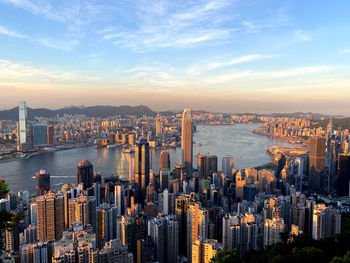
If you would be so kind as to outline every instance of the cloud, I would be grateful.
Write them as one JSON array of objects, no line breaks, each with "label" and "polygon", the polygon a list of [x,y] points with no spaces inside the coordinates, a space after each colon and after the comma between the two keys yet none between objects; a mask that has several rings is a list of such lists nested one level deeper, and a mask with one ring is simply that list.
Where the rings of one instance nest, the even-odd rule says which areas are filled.
[{"label": "cloud", "polygon": [[297,40],[302,41],[310,41],[311,39],[311,37],[302,30],[297,30],[293,32],[295,33],[294,34]]},{"label": "cloud", "polygon": [[275,57],[277,55],[270,55],[254,54],[250,54],[252,55],[247,55],[234,58],[224,61],[214,61],[201,63],[197,63],[198,65],[193,66],[187,69],[185,73],[192,74],[199,74],[204,72],[227,67],[234,65],[253,61]]},{"label": "cloud", "polygon": [[350,53],[350,49],[343,49],[345,50],[340,50],[339,53],[342,54],[346,54]]},{"label": "cloud", "polygon": [[27,36],[23,34],[16,32],[7,28],[3,26],[0,26],[0,34],[5,35],[10,37],[21,38],[27,38]]},{"label": "cloud", "polygon": [[1,83],[63,83],[68,82],[73,83],[77,81],[86,81],[97,80],[93,77],[90,77],[75,73],[64,71],[51,66],[40,67],[29,65],[31,64],[20,62],[15,62],[8,60],[0,59],[0,75]]}]

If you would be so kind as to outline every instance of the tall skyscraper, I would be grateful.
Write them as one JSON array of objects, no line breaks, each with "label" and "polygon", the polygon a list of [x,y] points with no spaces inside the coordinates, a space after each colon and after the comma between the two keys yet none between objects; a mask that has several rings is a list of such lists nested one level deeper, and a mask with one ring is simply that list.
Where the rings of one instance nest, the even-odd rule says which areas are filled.
[{"label": "tall skyscraper", "polygon": [[309,162],[310,168],[314,168],[317,171],[323,171],[325,167],[326,143],[326,139],[322,137],[312,137],[310,138],[309,139]]},{"label": "tall skyscraper", "polygon": [[42,169],[38,172],[36,172],[36,191],[38,196],[43,195],[50,191],[50,174],[45,171],[45,170]]},{"label": "tall skyscraper", "polygon": [[20,101],[19,108],[19,144],[26,143],[26,131],[27,113],[26,103],[27,102],[23,101],[21,103]]},{"label": "tall skyscraper", "polygon": [[339,155],[338,166],[338,173],[336,185],[337,195],[342,196],[350,196],[350,155],[342,154]]},{"label": "tall skyscraper", "polygon": [[47,129],[47,145],[52,146],[54,146],[55,142],[55,135],[54,126],[50,125],[52,126],[48,126]]},{"label": "tall skyscraper", "polygon": [[88,160],[84,159],[80,162],[79,163],[77,169],[77,184],[83,184],[83,189],[85,190],[88,188],[92,187],[93,183],[94,176],[93,171],[93,166]]},{"label": "tall skyscraper", "polygon": [[186,172],[190,177],[192,174],[193,151],[193,142],[192,125],[191,109],[186,109],[183,111],[182,120],[181,146],[182,150],[182,163],[184,164]]},{"label": "tall skyscraper", "polygon": [[53,193],[49,193],[42,196],[37,197],[35,202],[37,206],[37,240],[58,240],[62,238],[64,226],[64,201],[63,196],[57,196]]},{"label": "tall skyscraper", "polygon": [[166,169],[170,169],[170,161],[169,152],[167,151],[162,151],[160,155],[160,162],[159,166],[160,170]]},{"label": "tall skyscraper", "polygon": [[139,200],[138,201],[142,200],[142,202],[145,198],[146,191],[146,187],[147,187],[149,182],[150,164],[149,145],[148,141],[144,138],[142,138],[136,143],[135,154],[135,182],[137,186],[139,189],[141,196],[138,196]]},{"label": "tall skyscraper", "polygon": [[33,143],[35,147],[39,147],[46,146],[48,141],[47,136],[47,126],[45,125],[40,124],[38,125],[33,125]]},{"label": "tall skyscraper", "polygon": [[163,125],[162,126],[162,121],[159,116],[157,116],[156,121],[156,136],[159,137],[162,135]]},{"label": "tall skyscraper", "polygon": [[217,156],[213,155],[206,155],[198,154],[197,157],[197,165],[198,175],[203,178],[206,178],[209,174],[211,172],[217,172]]},{"label": "tall skyscraper", "polygon": [[232,169],[234,168],[234,164],[235,160],[233,156],[232,156],[227,155],[222,157],[222,171],[227,177],[232,178]]}]

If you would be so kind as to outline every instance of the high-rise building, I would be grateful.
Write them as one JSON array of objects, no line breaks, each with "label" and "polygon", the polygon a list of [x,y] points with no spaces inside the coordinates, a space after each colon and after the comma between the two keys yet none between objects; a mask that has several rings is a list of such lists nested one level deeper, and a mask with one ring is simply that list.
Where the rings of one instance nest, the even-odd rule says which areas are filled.
[{"label": "high-rise building", "polygon": [[160,170],[166,169],[170,169],[170,161],[169,152],[167,151],[162,151],[160,155],[160,162],[159,166]]},{"label": "high-rise building", "polygon": [[313,168],[317,171],[323,171],[325,168],[326,147],[326,139],[323,137],[310,137],[309,140],[309,164],[310,168]]},{"label": "high-rise building", "polygon": [[286,231],[286,225],[284,224],[284,220],[278,217],[274,216],[272,220],[270,219],[266,219],[264,225],[264,246],[268,246],[278,242],[281,240],[279,235],[285,231]]},{"label": "high-rise building", "polygon": [[94,175],[93,170],[93,166],[88,160],[84,159],[78,164],[77,169],[77,184],[83,184],[83,189],[85,190],[88,188],[92,187],[93,183]]},{"label": "high-rise building", "polygon": [[338,160],[338,174],[336,184],[337,195],[340,196],[350,196],[350,155],[344,154],[340,154]]},{"label": "high-rise building", "polygon": [[52,146],[54,146],[55,142],[55,133],[54,126],[50,125],[51,126],[47,126],[47,145]]},{"label": "high-rise building", "polygon": [[192,174],[193,151],[193,144],[192,125],[191,109],[186,109],[183,111],[182,120],[181,146],[182,152],[182,163],[185,167],[186,172],[190,177]]},{"label": "high-rise building", "polygon": [[327,238],[340,233],[341,227],[341,215],[338,211],[331,207],[328,207],[324,204],[318,204],[314,206],[312,220],[312,238],[316,240]]},{"label": "high-rise building", "polygon": [[180,242],[179,233],[179,222],[176,216],[174,215],[170,215],[166,217],[165,216],[166,223],[165,221],[166,227],[165,225],[166,239],[166,249],[165,262],[172,263],[177,263],[178,261],[179,247],[179,240]]},{"label": "high-rise building", "polygon": [[212,258],[221,250],[223,250],[223,245],[215,240],[211,239],[198,239],[193,242],[192,249],[192,258],[191,262],[194,263],[210,263]]},{"label": "high-rise building", "polygon": [[208,211],[205,209],[200,208],[198,203],[193,203],[188,205],[186,226],[187,228],[187,235],[186,239],[187,249],[187,256],[188,258],[192,258],[192,243],[196,240],[200,238],[204,238],[204,239],[208,237],[208,228],[209,222],[208,215]]},{"label": "high-rise building", "polygon": [[58,240],[62,238],[63,231],[64,227],[64,201],[63,196],[57,196],[53,193],[49,193],[42,196],[37,197],[35,201],[37,206],[37,240]]},{"label": "high-rise building", "polygon": [[[134,262],[134,258],[132,254],[128,252],[128,247],[123,245],[122,244],[120,240],[114,239],[106,243],[104,246],[98,253],[99,262],[104,263],[114,262],[123,263],[132,263]],[[94,261],[89,261],[92,262],[96,262]]]},{"label": "high-rise building", "polygon": [[18,139],[19,147],[23,144],[27,143],[27,131],[26,133],[27,125],[27,112],[26,103],[25,101],[21,101],[19,105],[19,117],[18,134]]},{"label": "high-rise building", "polygon": [[156,136],[159,137],[162,135],[163,131],[163,125],[162,121],[159,116],[157,116],[156,121]]},{"label": "high-rise building", "polygon": [[50,174],[45,171],[46,170],[41,169],[38,173],[37,171],[35,175],[36,177],[36,190],[37,196],[43,195],[50,191]]},{"label": "high-rise building", "polygon": [[234,164],[235,160],[233,156],[226,155],[222,157],[222,172],[223,172],[225,176],[230,177],[228,178],[232,179],[232,169],[234,168]]},{"label": "high-rise building", "polygon": [[33,125],[33,143],[34,147],[41,147],[46,146],[48,141],[47,136],[47,127],[46,125],[38,124],[37,125]]},{"label": "high-rise building", "polygon": [[206,178],[209,174],[211,172],[217,172],[217,156],[213,155],[206,155],[198,154],[197,157],[197,168],[199,177],[204,178]]},{"label": "high-rise building", "polygon": [[95,197],[89,196],[89,197],[82,195],[78,196],[80,197],[70,199],[68,203],[68,227],[72,227],[73,223],[77,222],[81,222],[83,226],[91,225],[95,230],[96,228],[96,201]]},{"label": "high-rise building", "polygon": [[136,144],[135,153],[135,182],[139,192],[137,197],[137,201],[145,200],[146,188],[149,184],[150,164],[149,144],[148,142],[145,138],[141,138]]},{"label": "high-rise building", "polygon": [[165,218],[163,217],[157,217],[152,220],[150,224],[150,235],[152,238],[155,246],[156,254],[156,261],[162,263],[166,262],[165,259],[166,248],[165,245],[166,240],[165,239]]}]

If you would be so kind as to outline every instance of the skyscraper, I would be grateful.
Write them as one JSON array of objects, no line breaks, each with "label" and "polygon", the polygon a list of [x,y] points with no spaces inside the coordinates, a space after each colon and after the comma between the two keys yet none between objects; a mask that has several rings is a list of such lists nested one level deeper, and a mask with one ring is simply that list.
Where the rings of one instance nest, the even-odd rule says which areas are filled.
[{"label": "skyscraper", "polygon": [[162,151],[160,155],[160,162],[159,166],[160,170],[167,169],[165,168],[170,169],[170,161],[169,152],[167,151]]},{"label": "skyscraper", "polygon": [[47,126],[45,125],[40,124],[38,125],[33,125],[33,143],[35,147],[39,147],[46,146],[48,141],[47,136]]},{"label": "skyscraper", "polygon": [[18,134],[18,146],[20,151],[22,144],[25,144],[27,141],[26,125],[27,119],[27,114],[26,103],[25,101],[21,101],[19,105],[19,115]]},{"label": "skyscraper", "polygon": [[197,163],[198,175],[203,178],[206,178],[209,174],[211,172],[217,172],[217,156],[213,155],[206,155],[198,154],[197,157]]},{"label": "skyscraper", "polygon": [[54,135],[55,135],[54,126],[48,126],[47,129],[47,143],[49,146],[53,146],[55,144]]},{"label": "skyscraper", "polygon": [[92,187],[93,183],[94,176],[93,171],[93,166],[88,160],[84,159],[80,162],[79,163],[77,169],[77,184],[83,184],[83,189],[85,190],[88,188]]},{"label": "skyscraper", "polygon": [[337,181],[336,185],[337,195],[342,196],[349,196],[350,194],[350,155],[342,154],[339,155],[338,166],[338,172]]},{"label": "skyscraper", "polygon": [[192,171],[193,151],[193,144],[192,125],[191,110],[186,108],[183,112],[182,121],[181,145],[182,151],[182,163],[184,164],[186,172],[190,176],[192,175]]},{"label": "skyscraper", "polygon": [[135,182],[137,186],[141,192],[141,196],[137,197],[142,199],[138,200],[139,201],[145,199],[146,189],[148,185],[149,181],[150,165],[149,148],[149,144],[147,140],[145,138],[141,138],[136,144],[135,153]]},{"label": "skyscraper", "polygon": [[64,201],[63,196],[57,196],[53,193],[49,193],[45,195],[39,197],[35,200],[37,207],[37,240],[58,240],[62,238],[64,226]]},{"label": "skyscraper", "polygon": [[233,156],[229,156],[227,155],[222,157],[222,171],[227,177],[232,178],[232,169],[234,168],[234,164],[235,160]]},{"label": "skyscraper", "polygon": [[322,137],[313,137],[309,138],[309,164],[311,169],[312,167],[317,171],[323,171],[325,167],[326,141],[326,139]]},{"label": "skyscraper", "polygon": [[36,172],[36,191],[38,196],[43,195],[50,191],[50,174],[45,171],[45,170],[42,169],[38,172]]}]

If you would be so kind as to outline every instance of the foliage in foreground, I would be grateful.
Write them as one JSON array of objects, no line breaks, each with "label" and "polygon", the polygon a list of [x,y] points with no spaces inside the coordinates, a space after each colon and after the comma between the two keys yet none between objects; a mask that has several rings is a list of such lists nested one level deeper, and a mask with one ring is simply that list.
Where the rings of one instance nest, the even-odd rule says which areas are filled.
[{"label": "foliage in foreground", "polygon": [[350,231],[346,231],[334,237],[321,240],[314,240],[303,235],[293,238],[293,241],[288,242],[285,238],[280,242],[267,247],[260,251],[249,251],[243,258],[239,258],[236,250],[232,251],[220,252],[210,262],[215,263],[237,262],[246,263],[292,263],[299,262],[304,263],[308,262],[327,263],[350,263]]}]

